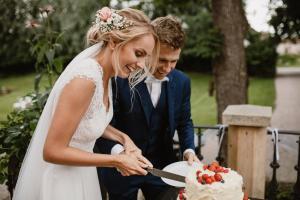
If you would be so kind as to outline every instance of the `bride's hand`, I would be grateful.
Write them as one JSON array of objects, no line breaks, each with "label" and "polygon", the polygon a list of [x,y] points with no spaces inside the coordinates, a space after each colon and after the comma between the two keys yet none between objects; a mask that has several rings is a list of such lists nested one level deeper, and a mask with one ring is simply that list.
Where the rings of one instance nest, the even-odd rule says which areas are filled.
[{"label": "bride's hand", "polygon": [[116,167],[119,172],[124,176],[137,175],[146,175],[147,173],[147,171],[143,168],[147,168],[148,166],[148,165],[141,161],[135,156],[132,154],[128,154],[122,153],[124,154],[119,154],[116,159],[117,161]]},{"label": "bride's hand", "polygon": [[141,152],[141,151],[134,143],[127,135],[124,135],[123,142],[123,146],[126,154],[128,154],[132,152]]},{"label": "bride's hand", "polygon": [[124,138],[124,142],[123,144],[125,153],[124,151],[124,153],[128,155],[132,155],[136,157],[139,161],[145,164],[149,167],[152,168],[153,166],[151,162],[142,155],[142,151],[138,148],[130,138],[126,135]]}]

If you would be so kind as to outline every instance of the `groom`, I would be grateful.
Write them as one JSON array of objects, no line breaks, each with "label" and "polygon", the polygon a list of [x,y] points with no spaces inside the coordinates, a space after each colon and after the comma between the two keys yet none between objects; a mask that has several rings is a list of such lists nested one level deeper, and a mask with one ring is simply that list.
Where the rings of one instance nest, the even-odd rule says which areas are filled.
[{"label": "groom", "polygon": [[[179,137],[180,147],[183,154],[183,159],[188,160],[190,164],[194,161],[199,161],[194,151],[194,135],[190,107],[190,99],[191,91],[189,78],[183,73],[175,69],[176,64],[179,58],[184,42],[184,33],[179,22],[175,18],[167,16],[158,18],[152,22],[155,28],[161,43],[161,47],[158,66],[152,77],[145,78],[145,81],[137,85],[135,90],[130,90],[128,86],[128,80],[124,79],[118,78],[114,87],[114,115],[112,123],[113,126],[129,135],[129,136],[141,150],[143,155],[152,162],[153,166],[160,169],[173,162],[177,161],[173,147],[173,137],[176,129]],[[145,176],[135,176],[123,177],[117,170],[110,168],[102,168],[98,171],[101,182],[105,186],[109,194],[109,200],[136,200],[138,189],[141,189],[146,199],[153,200],[164,199],[165,194],[170,188],[158,177],[149,174]],[[96,146],[101,152],[111,154],[124,153],[121,145],[101,138],[97,141]],[[169,195],[166,199],[172,199]]]}]

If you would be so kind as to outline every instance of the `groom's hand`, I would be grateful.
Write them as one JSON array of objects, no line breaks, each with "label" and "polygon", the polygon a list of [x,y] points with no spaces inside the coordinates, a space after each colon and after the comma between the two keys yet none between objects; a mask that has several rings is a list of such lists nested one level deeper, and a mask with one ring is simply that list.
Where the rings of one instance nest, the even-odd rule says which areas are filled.
[{"label": "groom's hand", "polygon": [[124,148],[125,153],[127,153],[127,154],[134,151],[141,151],[135,144],[131,139],[131,138],[126,135],[127,136],[124,136],[123,146]]},{"label": "groom's hand", "polygon": [[194,161],[195,162],[200,163],[200,161],[196,155],[195,154],[195,153],[190,152],[186,152],[183,157],[184,160],[188,162],[189,165],[192,165]]},{"label": "groom's hand", "polygon": [[133,156],[137,159],[138,159],[141,164],[141,166],[146,166],[144,165],[148,166],[145,168],[151,167],[149,168],[153,168],[153,166],[151,162],[146,158],[142,155],[142,152],[139,148],[133,151],[128,152],[124,151],[122,153],[132,156]]}]

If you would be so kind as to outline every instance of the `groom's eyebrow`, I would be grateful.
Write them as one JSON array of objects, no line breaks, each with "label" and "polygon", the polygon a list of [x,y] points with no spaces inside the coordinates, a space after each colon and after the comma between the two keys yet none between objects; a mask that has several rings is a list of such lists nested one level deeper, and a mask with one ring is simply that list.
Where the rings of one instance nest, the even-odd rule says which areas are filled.
[{"label": "groom's eyebrow", "polygon": [[179,58],[175,58],[169,59],[164,57],[160,57],[159,60],[162,61],[175,62],[179,60]]}]

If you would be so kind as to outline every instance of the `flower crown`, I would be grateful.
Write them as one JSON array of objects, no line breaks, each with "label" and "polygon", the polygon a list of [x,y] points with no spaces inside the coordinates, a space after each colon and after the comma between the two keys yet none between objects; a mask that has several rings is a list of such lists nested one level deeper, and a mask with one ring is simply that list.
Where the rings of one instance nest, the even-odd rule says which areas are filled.
[{"label": "flower crown", "polygon": [[103,33],[109,32],[113,30],[121,30],[133,25],[133,22],[128,20],[127,18],[120,15],[115,11],[117,10],[113,10],[107,7],[103,7],[103,8],[97,11],[96,14],[96,18],[95,23],[99,30]]}]

